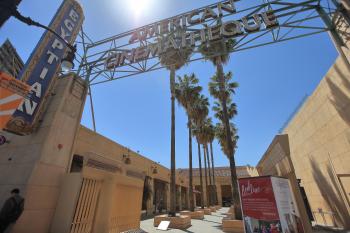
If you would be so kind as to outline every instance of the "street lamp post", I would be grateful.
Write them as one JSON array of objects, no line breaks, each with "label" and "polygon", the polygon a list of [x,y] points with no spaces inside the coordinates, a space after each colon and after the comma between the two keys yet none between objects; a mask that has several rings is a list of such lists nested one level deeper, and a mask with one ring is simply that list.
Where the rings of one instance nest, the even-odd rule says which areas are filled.
[{"label": "street lamp post", "polygon": [[28,17],[23,16],[18,10],[17,8],[21,0],[2,0],[0,3],[0,29],[4,23],[12,16],[24,23],[25,23],[30,26],[36,26],[44,29],[52,33],[58,38],[65,43],[65,44],[69,49],[66,55],[61,61],[61,66],[64,71],[68,71],[74,68],[74,64],[75,54],[77,50],[76,45],[73,46],[60,36],[60,35],[50,28],[35,21]]}]

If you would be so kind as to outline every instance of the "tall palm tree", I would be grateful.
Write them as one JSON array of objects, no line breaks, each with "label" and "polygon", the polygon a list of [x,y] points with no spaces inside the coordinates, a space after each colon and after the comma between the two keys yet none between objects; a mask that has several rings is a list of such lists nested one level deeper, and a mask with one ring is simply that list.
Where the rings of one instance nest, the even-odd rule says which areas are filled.
[{"label": "tall palm tree", "polygon": [[[229,148],[227,143],[227,139],[226,132],[225,128],[222,123],[217,123],[215,127],[215,135],[218,140],[222,150],[224,153],[228,158],[230,157],[230,153]],[[236,126],[232,123],[230,123],[230,127],[231,137],[233,140],[232,142],[234,146],[234,152],[237,147],[237,142],[239,138],[239,137],[237,134],[238,131],[237,130]]]},{"label": "tall palm tree", "polygon": [[213,171],[210,165],[210,161],[209,154],[208,145],[210,142],[213,132],[212,126],[212,122],[211,118],[209,118],[205,121],[204,128],[204,132],[205,143],[203,146],[204,149],[205,147],[205,153],[208,165],[209,184],[208,192],[209,200],[209,204],[212,205],[214,204],[215,200],[215,195],[213,187],[213,183],[212,179]]},{"label": "tall palm tree", "polygon": [[[238,113],[237,110],[237,106],[234,102],[233,104],[231,98],[228,98],[227,101],[227,110],[229,119],[232,119]],[[215,101],[213,106],[212,109],[215,113],[214,116],[222,122],[223,120],[223,110],[221,103],[217,101]]]},{"label": "tall palm tree", "polygon": [[209,199],[209,206],[212,206],[214,203],[213,193],[212,186],[212,172],[210,164],[209,154],[208,145],[208,140],[206,140],[205,146],[206,155],[208,166],[208,172],[209,186],[207,187],[207,191]]},{"label": "tall palm tree", "polygon": [[223,73],[222,65],[218,64],[218,69],[216,74],[211,78],[211,82],[209,84],[209,88],[210,94],[220,102],[213,107],[220,107],[220,112],[219,109],[212,109],[216,111],[216,117],[221,120],[224,127],[227,142],[226,142],[229,153],[229,157],[231,171],[232,191],[233,204],[235,215],[237,219],[242,219],[242,215],[238,190],[237,175],[234,157],[234,142],[230,130],[231,130],[230,123],[230,117],[232,118],[236,113],[237,115],[236,105],[232,103],[231,99],[231,95],[235,94],[235,90],[238,86],[238,83],[232,81],[232,75],[231,71],[226,74]]},{"label": "tall palm tree", "polygon": [[199,81],[197,77],[192,73],[190,76],[186,75],[185,74],[183,78],[178,75],[178,80],[175,84],[175,94],[176,98],[180,104],[185,108],[187,114],[188,120],[188,124],[189,146],[189,193],[190,211],[194,211],[193,183],[192,164],[192,119],[194,116],[193,105],[200,93],[202,89],[198,84]]},{"label": "tall palm tree", "polygon": [[192,112],[193,110],[193,134],[196,138],[197,140],[198,150],[198,154],[199,168],[200,178],[201,206],[202,210],[204,208],[203,183],[202,169],[201,152],[200,143],[201,145],[202,140],[200,132],[203,123],[207,116],[209,112],[209,105],[208,98],[202,95],[199,95],[195,102],[194,101]]},{"label": "tall palm tree", "polygon": [[211,181],[208,182],[208,173],[207,169],[211,166],[209,165],[208,152],[206,146],[208,141],[207,130],[207,125],[211,123],[211,119],[210,118],[206,118],[205,120],[201,122],[201,123],[196,129],[196,135],[200,144],[201,144],[203,148],[204,158],[204,164],[205,170],[204,168],[205,177],[206,197],[207,205],[210,206],[211,202],[211,195],[210,195],[208,183],[210,183]]},{"label": "tall palm tree", "polygon": [[[214,116],[222,122],[223,120],[223,112],[222,107],[220,102],[216,101],[215,100],[213,108],[211,109],[215,112]],[[236,114],[237,116],[237,107],[235,103],[232,103],[232,101],[230,97],[229,99],[228,97],[227,102],[228,107],[227,108],[228,112],[228,116],[231,120]],[[214,167],[214,159],[213,152],[212,143],[215,137],[215,133],[216,129],[214,126],[210,126],[212,127],[210,132],[209,134],[210,142],[211,160],[212,158],[213,173],[215,173]],[[216,184],[215,181],[215,176],[213,176],[213,183],[215,191],[215,202],[218,203],[217,190]],[[235,86],[238,86],[238,84],[235,84]]]},{"label": "tall palm tree", "polygon": [[211,162],[212,166],[212,176],[213,192],[213,201],[216,205],[218,204],[217,191],[215,177],[215,169],[214,162],[213,149],[212,144],[215,138],[215,128],[212,123],[208,127],[208,140],[210,147]]},{"label": "tall palm tree", "polygon": [[170,207],[169,216],[176,217],[176,184],[175,171],[176,167],[175,162],[175,79],[176,71],[186,64],[190,57],[192,53],[192,49],[187,48],[181,49],[170,48],[165,51],[159,57],[161,65],[167,68],[170,72],[170,79],[171,101],[171,166],[170,189]]}]

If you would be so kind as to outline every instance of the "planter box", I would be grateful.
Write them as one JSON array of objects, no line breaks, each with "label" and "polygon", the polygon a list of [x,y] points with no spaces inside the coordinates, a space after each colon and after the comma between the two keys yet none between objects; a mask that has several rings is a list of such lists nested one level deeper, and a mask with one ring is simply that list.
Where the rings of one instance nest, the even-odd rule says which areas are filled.
[{"label": "planter box", "polygon": [[229,219],[235,219],[235,214],[233,213],[226,213],[223,215],[226,215],[226,218]]},{"label": "planter box", "polygon": [[216,212],[216,207],[210,207],[211,212]]},{"label": "planter box", "polygon": [[170,223],[169,228],[178,229],[186,229],[190,227],[191,225],[191,217],[189,216],[185,216],[183,215],[174,217],[170,217],[167,215],[159,215],[154,218],[154,227],[157,227],[160,223],[162,221],[170,221]]},{"label": "planter box", "polygon": [[209,208],[205,208],[203,209],[199,208],[195,210],[198,211],[204,211],[204,214],[207,215],[211,215],[211,209]]},{"label": "planter box", "polygon": [[202,210],[198,210],[193,212],[187,211],[182,211],[181,210],[180,215],[189,216],[192,218],[190,219],[200,219],[200,220],[204,219],[204,211]]},{"label": "planter box", "polygon": [[224,232],[237,233],[244,233],[244,228],[243,221],[241,220],[233,220],[228,218],[224,218],[222,221],[222,227]]}]

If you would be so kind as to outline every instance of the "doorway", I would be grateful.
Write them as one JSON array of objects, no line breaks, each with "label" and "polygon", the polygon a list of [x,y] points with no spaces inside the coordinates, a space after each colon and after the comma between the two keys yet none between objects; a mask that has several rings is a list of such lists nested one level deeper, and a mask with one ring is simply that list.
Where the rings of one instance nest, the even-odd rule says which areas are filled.
[{"label": "doorway", "polygon": [[222,195],[222,204],[224,207],[228,207],[231,206],[232,202],[232,194],[231,185],[221,185]]}]

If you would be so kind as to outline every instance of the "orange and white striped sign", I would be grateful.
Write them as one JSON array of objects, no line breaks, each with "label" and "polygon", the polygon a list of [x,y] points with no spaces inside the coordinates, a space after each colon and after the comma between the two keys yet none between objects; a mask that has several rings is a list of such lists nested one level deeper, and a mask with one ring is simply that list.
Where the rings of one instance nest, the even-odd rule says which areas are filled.
[{"label": "orange and white striped sign", "polygon": [[30,86],[16,79],[10,75],[4,72],[0,72],[0,131],[4,128],[9,120],[10,120],[12,115],[15,111],[22,103],[24,99],[28,94],[30,89]]}]

